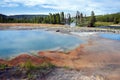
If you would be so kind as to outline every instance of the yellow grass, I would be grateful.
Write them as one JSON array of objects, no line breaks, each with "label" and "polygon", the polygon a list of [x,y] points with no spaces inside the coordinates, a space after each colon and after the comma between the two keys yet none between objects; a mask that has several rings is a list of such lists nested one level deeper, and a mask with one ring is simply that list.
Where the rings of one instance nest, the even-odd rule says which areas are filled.
[{"label": "yellow grass", "polygon": [[95,26],[108,26],[113,25],[113,22],[97,22],[96,21]]},{"label": "yellow grass", "polygon": [[0,23],[0,27],[4,27],[17,26],[29,26],[27,27],[32,26],[45,27],[43,26],[48,27],[61,27],[66,25],[54,24],[42,24],[30,23]]}]

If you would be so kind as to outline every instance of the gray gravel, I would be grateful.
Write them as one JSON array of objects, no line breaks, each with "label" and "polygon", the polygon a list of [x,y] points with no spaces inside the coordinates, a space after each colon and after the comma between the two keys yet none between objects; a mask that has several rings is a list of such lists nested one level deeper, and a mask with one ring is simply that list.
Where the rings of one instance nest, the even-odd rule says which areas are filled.
[{"label": "gray gravel", "polygon": [[62,68],[55,68],[57,69],[53,69],[55,70],[53,71],[46,77],[47,79],[45,80],[106,80],[103,76],[99,75],[91,75],[83,74],[85,73],[81,71],[71,70],[66,69]]},{"label": "gray gravel", "polygon": [[104,28],[95,28],[81,27],[67,27],[69,26],[61,27],[44,27],[46,26],[41,27],[35,26],[37,27],[31,27],[21,26],[17,27],[19,26],[14,27],[16,26],[12,27],[3,27],[5,28],[1,27],[0,26],[0,30],[26,30],[39,29],[43,29],[49,31],[56,31],[60,30],[58,31],[63,33],[76,32],[108,32],[120,34],[120,29],[116,29],[106,28],[108,29]]}]

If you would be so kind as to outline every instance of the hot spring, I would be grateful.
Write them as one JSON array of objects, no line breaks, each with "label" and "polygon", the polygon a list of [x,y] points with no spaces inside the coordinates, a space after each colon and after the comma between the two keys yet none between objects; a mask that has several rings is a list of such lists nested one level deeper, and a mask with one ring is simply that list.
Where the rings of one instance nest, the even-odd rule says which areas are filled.
[{"label": "hot spring", "polygon": [[4,58],[14,56],[20,55],[18,54],[23,53],[30,53],[31,51],[35,51],[52,50],[59,50],[63,49],[64,50],[68,50],[73,49],[80,45],[80,44],[84,42],[83,40],[77,37],[70,35],[58,33],[49,31],[39,30],[1,30],[0,33],[0,58]]}]

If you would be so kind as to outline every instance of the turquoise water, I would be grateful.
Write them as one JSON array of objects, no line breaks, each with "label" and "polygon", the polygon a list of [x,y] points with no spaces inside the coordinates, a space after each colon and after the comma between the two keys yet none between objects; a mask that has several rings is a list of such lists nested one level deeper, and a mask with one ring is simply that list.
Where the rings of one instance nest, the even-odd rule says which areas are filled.
[{"label": "turquoise water", "polygon": [[61,34],[62,33],[51,32],[40,30],[3,30],[1,31],[0,32],[0,58],[4,58],[13,56],[18,55],[21,53],[26,53],[26,52],[30,53],[32,51],[38,51],[36,50],[40,51],[44,50],[57,49],[57,48],[60,49],[70,49],[77,46],[83,42],[81,39],[74,36]]},{"label": "turquoise water", "polygon": [[100,34],[101,37],[113,40],[117,40],[120,41],[120,34],[108,33],[104,33]]}]

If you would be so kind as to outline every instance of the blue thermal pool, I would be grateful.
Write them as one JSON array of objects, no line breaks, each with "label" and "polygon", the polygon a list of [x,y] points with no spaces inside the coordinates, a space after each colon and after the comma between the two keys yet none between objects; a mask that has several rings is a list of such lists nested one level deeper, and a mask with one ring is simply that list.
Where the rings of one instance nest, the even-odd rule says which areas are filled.
[{"label": "blue thermal pool", "polygon": [[30,53],[32,51],[41,51],[45,50],[58,49],[67,49],[67,50],[75,48],[80,45],[80,44],[84,42],[79,38],[71,35],[67,35],[66,33],[66,35],[59,33],[47,31],[41,30],[1,30],[0,33],[0,58],[4,58],[14,56],[20,55],[18,54],[23,53]]},{"label": "blue thermal pool", "polygon": [[120,40],[120,34],[108,33],[101,33],[100,35],[101,37],[113,40]]}]

